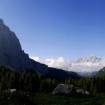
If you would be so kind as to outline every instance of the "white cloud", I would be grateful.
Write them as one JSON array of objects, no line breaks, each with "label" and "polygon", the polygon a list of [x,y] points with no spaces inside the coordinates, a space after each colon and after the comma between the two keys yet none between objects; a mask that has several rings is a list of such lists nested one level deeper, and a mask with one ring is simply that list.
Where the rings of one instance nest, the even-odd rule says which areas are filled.
[{"label": "white cloud", "polygon": [[63,57],[59,57],[55,59],[40,59],[40,58],[36,56],[37,57],[31,56],[30,57],[30,58],[41,63],[43,63],[49,66],[49,67],[53,67],[63,69],[68,71],[83,72],[88,72],[97,71],[104,67],[105,65],[105,60],[101,60],[96,62],[81,62],[77,63],[79,62],[74,62],[66,59]]},{"label": "white cloud", "polygon": [[70,63],[71,62],[67,60],[62,57],[60,57],[56,59],[45,59],[45,62],[44,63],[48,65],[50,67],[54,67],[63,69],[68,70],[68,68]]},{"label": "white cloud", "polygon": [[36,61],[40,62],[40,58],[36,56],[30,56],[30,58]]}]

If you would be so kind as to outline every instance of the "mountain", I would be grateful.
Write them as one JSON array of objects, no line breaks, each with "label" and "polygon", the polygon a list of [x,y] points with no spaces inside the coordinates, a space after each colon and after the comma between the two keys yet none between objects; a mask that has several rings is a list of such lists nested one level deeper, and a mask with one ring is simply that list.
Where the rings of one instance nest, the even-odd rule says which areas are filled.
[{"label": "mountain", "polygon": [[97,75],[98,71],[94,71],[92,72],[78,72],[79,75],[83,77],[93,77]]},{"label": "mountain", "polygon": [[92,56],[88,57],[80,58],[75,62],[78,63],[85,63],[89,62],[94,63],[102,61],[101,60],[101,58],[97,58],[96,56]]},{"label": "mountain", "polygon": [[105,67],[102,68],[102,69],[98,71],[97,76],[100,76],[105,75]]},{"label": "mountain", "polygon": [[44,73],[48,72],[48,68],[47,66],[34,61],[31,58],[30,60],[28,54],[27,54],[22,50],[21,45],[18,38],[16,37],[15,33],[10,30],[9,27],[7,27],[4,23],[2,19],[0,19],[0,65],[2,65],[8,67],[12,69],[14,69],[18,71],[26,71],[30,70],[39,72]]},{"label": "mountain", "polygon": [[53,78],[59,81],[64,81],[66,79],[64,78],[69,78],[80,79],[82,77],[76,73],[71,71],[67,71],[60,69],[49,67],[48,77]]},{"label": "mountain", "polygon": [[77,71],[79,75],[87,77],[94,76],[95,76],[98,71],[102,66],[101,63],[102,63],[102,59],[100,58],[95,57],[97,56],[92,56],[88,57],[80,58],[79,59],[71,63],[71,70]]},{"label": "mountain", "polygon": [[[48,66],[44,64],[42,64],[33,60],[29,58],[29,55],[25,53],[22,49],[21,45],[18,38],[17,37],[14,32],[11,31],[8,26],[5,25],[2,19],[0,19],[0,66],[4,66],[13,70],[15,70],[21,72],[29,72],[34,71],[41,74],[47,75],[49,74],[50,76],[50,70],[53,71],[49,68],[48,67]],[[53,75],[57,75],[56,73]],[[69,75],[70,76],[73,74]],[[66,76],[65,77],[66,79]]]}]

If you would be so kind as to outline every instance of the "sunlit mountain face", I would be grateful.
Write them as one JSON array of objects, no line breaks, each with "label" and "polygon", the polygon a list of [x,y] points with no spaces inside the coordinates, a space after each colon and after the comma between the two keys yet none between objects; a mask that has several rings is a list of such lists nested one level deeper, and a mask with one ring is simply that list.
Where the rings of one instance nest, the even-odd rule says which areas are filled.
[{"label": "sunlit mountain face", "polygon": [[99,70],[100,66],[101,68],[102,62],[103,60],[100,58],[95,57],[97,56],[89,56],[91,57],[86,57],[80,58],[77,60],[71,63],[71,67],[78,71],[79,72],[91,72]]}]

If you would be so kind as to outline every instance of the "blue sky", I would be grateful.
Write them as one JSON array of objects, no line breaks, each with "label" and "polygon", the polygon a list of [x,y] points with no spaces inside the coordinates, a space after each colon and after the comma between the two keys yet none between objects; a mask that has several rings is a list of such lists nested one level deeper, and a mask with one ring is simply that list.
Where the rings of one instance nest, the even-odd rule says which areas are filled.
[{"label": "blue sky", "polygon": [[62,56],[67,59],[75,59],[83,56],[97,55],[95,56],[101,57],[105,56],[105,0],[0,0],[0,18],[4,19],[5,24],[9,26],[12,31],[14,31],[19,39],[23,49],[30,55],[40,57],[44,59],[49,58],[56,58],[60,56]]}]

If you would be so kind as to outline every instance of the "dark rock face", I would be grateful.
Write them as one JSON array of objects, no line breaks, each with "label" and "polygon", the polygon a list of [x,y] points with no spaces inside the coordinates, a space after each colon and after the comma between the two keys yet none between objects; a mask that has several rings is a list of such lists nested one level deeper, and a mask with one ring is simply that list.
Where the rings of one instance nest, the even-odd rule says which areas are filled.
[{"label": "dark rock face", "polygon": [[48,68],[48,66],[44,64],[42,64],[33,60],[29,58],[28,54],[27,54],[22,50],[21,45],[18,38],[16,37],[15,33],[10,30],[9,27],[7,27],[4,23],[2,19],[0,19],[0,67],[1,65],[9,68],[20,72],[25,72],[23,71],[27,72],[34,71],[38,73],[43,74],[48,77],[49,77],[59,80],[59,79],[62,80],[62,79],[64,80],[69,77],[74,78],[79,78],[79,77],[76,73],[70,72],[71,73],[61,70],[60,70],[53,68]]},{"label": "dark rock face", "polygon": [[70,77],[76,79],[81,79],[81,76],[80,76],[76,73],[75,72],[67,71],[61,69],[53,68],[49,67],[49,69],[48,76],[61,82],[65,80],[65,78],[68,79]]},{"label": "dark rock face", "polygon": [[54,89],[53,94],[76,94],[89,96],[90,94],[90,92],[80,88],[76,87],[72,86],[74,85],[64,84],[60,84]]},{"label": "dark rock face", "polygon": [[102,69],[98,71],[97,76],[101,76],[105,75],[105,67],[102,68]]},{"label": "dark rock face", "polygon": [[0,19],[0,65],[3,65],[10,68],[14,69],[18,71],[31,70],[43,73],[49,72],[48,71],[47,72],[48,68],[47,66],[34,61],[29,58],[28,54],[24,53],[24,52],[21,47],[19,40],[16,36],[15,33],[10,30],[4,23],[2,19]]}]

